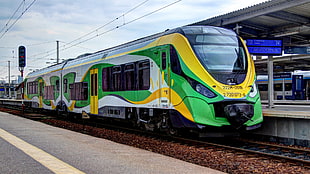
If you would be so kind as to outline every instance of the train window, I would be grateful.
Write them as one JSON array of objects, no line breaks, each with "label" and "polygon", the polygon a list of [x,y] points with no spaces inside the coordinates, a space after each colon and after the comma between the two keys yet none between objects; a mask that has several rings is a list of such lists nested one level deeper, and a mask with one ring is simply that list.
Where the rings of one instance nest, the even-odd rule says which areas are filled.
[{"label": "train window", "polygon": [[33,86],[32,84],[34,83],[30,82],[29,82],[29,92],[27,93],[32,94],[33,94],[33,90],[32,92],[33,89],[32,85]]},{"label": "train window", "polygon": [[27,84],[27,93],[30,94],[32,93],[30,91],[31,87],[31,83],[29,81]]},{"label": "train window", "polygon": [[167,66],[166,60],[167,62],[167,57],[166,52],[162,52],[162,70],[165,70]]},{"label": "train window", "polygon": [[34,87],[33,91],[34,89],[34,94],[38,94],[38,81],[35,81],[34,84],[33,89]]},{"label": "train window", "polygon": [[74,83],[69,85],[70,91],[70,99],[73,100],[87,100],[88,98],[88,83],[86,82],[77,82],[79,83]]},{"label": "train window", "polygon": [[60,85],[59,80],[56,80],[56,92],[59,92],[60,88]]},{"label": "train window", "polygon": [[277,91],[282,91],[282,84],[274,84],[274,90]]},{"label": "train window", "polygon": [[64,87],[63,86],[64,90],[64,93],[68,93],[68,79],[65,78],[63,81]]},{"label": "train window", "polygon": [[33,89],[32,86],[32,82],[29,82],[28,85],[28,94],[33,94],[32,89]]},{"label": "train window", "polygon": [[98,94],[98,80],[97,76],[99,75],[95,74],[91,74],[91,96],[97,96]]},{"label": "train window", "polygon": [[112,91],[111,80],[111,67],[107,67],[109,68],[104,68],[102,71],[102,87],[103,91]]},{"label": "train window", "polygon": [[27,88],[28,94],[31,94],[31,91],[32,87],[31,82],[28,82],[27,84]]},{"label": "train window", "polygon": [[171,65],[174,65],[172,66],[171,67],[172,72],[173,72],[179,75],[183,75],[182,74],[181,66],[179,60],[178,55],[174,47],[172,46],[170,46],[170,57]]},{"label": "train window", "polygon": [[97,74],[91,74],[91,80],[90,84],[91,82],[90,88],[91,86],[91,90],[90,93],[91,91],[91,96],[96,96],[95,93],[95,88],[97,88],[97,86],[95,84],[96,79],[94,78],[96,78],[95,75]]},{"label": "train window", "polygon": [[35,94],[35,83],[33,81],[31,84],[31,94]]},{"label": "train window", "polygon": [[120,91],[122,90],[121,81],[121,66],[114,66],[112,69],[112,77],[113,81],[112,79],[113,87],[114,91]]},{"label": "train window", "polygon": [[292,89],[292,83],[285,83],[285,91],[291,91]]},{"label": "train window", "polygon": [[40,83],[39,90],[39,95],[42,96],[43,96],[44,86],[44,82],[40,82],[39,85]]},{"label": "train window", "polygon": [[38,82],[36,81],[32,82],[28,82],[27,85],[27,93],[30,94],[38,94]]},{"label": "train window", "polygon": [[141,90],[145,90],[149,89],[150,85],[150,62],[147,60],[148,61],[138,62],[138,89]]},{"label": "train window", "polygon": [[135,90],[135,70],[134,66],[135,67],[133,63],[129,64],[126,64],[125,67],[124,71],[125,77],[124,75],[125,79],[125,90]]},{"label": "train window", "polygon": [[48,86],[46,86],[44,90],[44,99],[49,100],[53,100],[54,98],[54,86],[52,85]]},{"label": "train window", "polygon": [[259,91],[268,91],[268,84],[258,84],[258,87]]},{"label": "train window", "polygon": [[150,64],[149,60],[144,60],[146,61],[135,62],[137,63],[131,63],[105,68],[102,69],[102,87],[103,91],[112,91],[133,90],[145,90],[149,89],[150,85]]}]

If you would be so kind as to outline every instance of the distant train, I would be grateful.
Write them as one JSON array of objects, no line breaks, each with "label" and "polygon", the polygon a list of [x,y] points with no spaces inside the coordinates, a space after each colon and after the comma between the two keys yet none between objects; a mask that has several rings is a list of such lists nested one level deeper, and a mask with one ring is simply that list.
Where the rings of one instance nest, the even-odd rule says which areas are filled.
[{"label": "distant train", "polygon": [[222,28],[207,26],[185,26],[146,37],[118,46],[91,54],[87,54],[63,62],[28,74],[24,81],[25,87],[25,99],[32,102],[31,107],[57,111],[67,114],[74,113],[101,117],[119,119],[133,123],[148,130],[161,130],[173,133],[177,130],[183,129],[203,133],[207,133],[214,128],[218,131],[226,128],[230,129],[251,130],[261,126],[263,119],[260,98],[255,82],[255,75],[254,64],[243,41],[232,31]]},{"label": "distant train", "polygon": [[[310,71],[295,71],[295,72],[276,74],[274,76],[274,99],[277,100],[309,100],[310,98]],[[267,75],[258,75],[256,84],[257,83],[260,93],[262,101],[263,100],[267,100],[268,98],[268,79]]]}]

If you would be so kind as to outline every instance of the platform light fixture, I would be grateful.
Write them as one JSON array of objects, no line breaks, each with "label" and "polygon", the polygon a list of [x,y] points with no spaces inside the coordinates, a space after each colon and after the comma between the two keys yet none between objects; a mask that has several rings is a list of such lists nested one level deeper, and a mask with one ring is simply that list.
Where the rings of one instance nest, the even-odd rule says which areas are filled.
[{"label": "platform light fixture", "polygon": [[288,36],[292,35],[297,34],[300,32],[298,31],[293,31],[289,32],[286,32],[275,34],[274,37],[279,37]]}]

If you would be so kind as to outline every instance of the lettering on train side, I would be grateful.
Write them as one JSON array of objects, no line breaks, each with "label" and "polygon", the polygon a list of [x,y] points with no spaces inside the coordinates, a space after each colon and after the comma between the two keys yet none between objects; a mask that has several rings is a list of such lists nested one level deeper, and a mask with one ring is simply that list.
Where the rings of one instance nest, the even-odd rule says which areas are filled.
[{"label": "lettering on train side", "polygon": [[224,90],[241,90],[244,88],[241,86],[230,86],[226,85],[228,86],[222,86]]}]

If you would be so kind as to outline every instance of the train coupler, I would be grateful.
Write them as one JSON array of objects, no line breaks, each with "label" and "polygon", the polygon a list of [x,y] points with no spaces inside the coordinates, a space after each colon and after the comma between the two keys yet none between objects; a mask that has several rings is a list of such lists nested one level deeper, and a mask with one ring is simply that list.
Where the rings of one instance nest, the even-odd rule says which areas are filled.
[{"label": "train coupler", "polygon": [[254,109],[253,105],[244,103],[239,103],[237,104],[231,104],[224,107],[225,116],[231,124],[232,126],[238,129],[243,126],[244,123],[248,121],[253,117],[254,113]]}]

